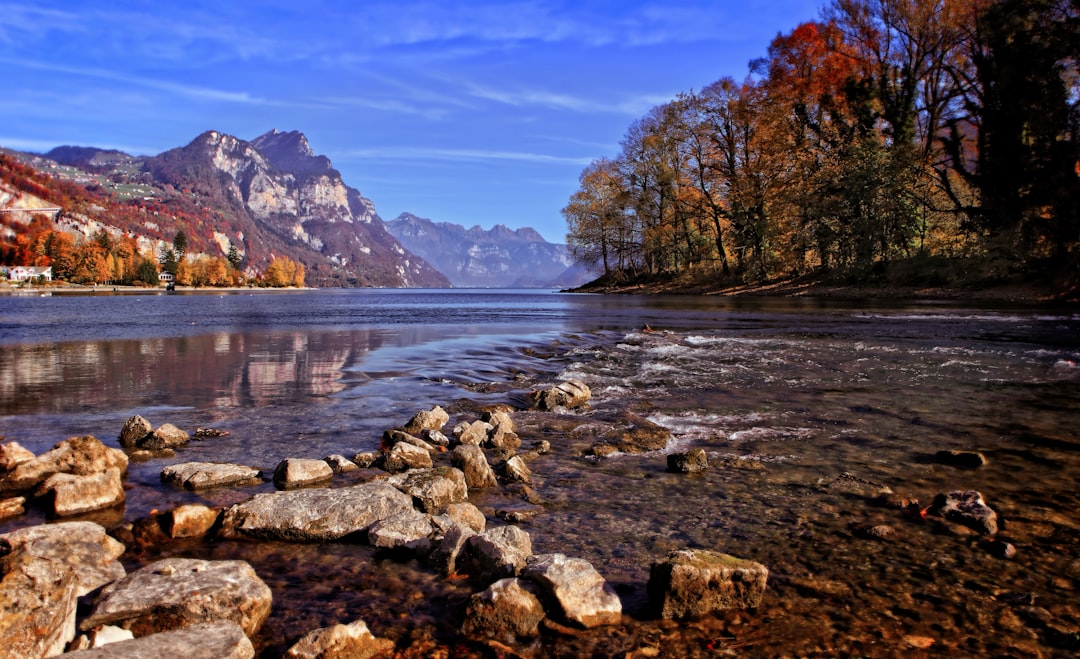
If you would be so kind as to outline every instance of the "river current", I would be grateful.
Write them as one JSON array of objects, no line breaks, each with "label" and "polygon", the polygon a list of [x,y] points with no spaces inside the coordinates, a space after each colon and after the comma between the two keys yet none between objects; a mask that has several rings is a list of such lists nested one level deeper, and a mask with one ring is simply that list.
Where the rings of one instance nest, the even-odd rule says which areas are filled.
[{"label": "river current", "polygon": [[[524,444],[547,438],[553,450],[532,460],[532,502],[501,492],[474,492],[471,498],[496,525],[507,510],[523,512],[536,553],[558,552],[590,561],[624,600],[624,625],[585,631],[553,627],[514,650],[525,656],[812,656],[855,655],[1074,656],[1080,639],[1080,309],[1063,307],[889,301],[575,295],[530,291],[335,291],[276,293],[0,297],[0,434],[39,454],[67,436],[92,434],[113,447],[124,420],[137,413],[154,423],[228,431],[228,436],[190,442],[174,455],[130,464],[125,509],[91,517],[115,528],[188,501],[227,506],[273,485],[190,493],[160,483],[161,468],[183,461],[239,462],[270,471],[284,457],[318,458],[376,450],[383,431],[438,403],[451,412],[451,425],[494,403],[522,406],[530,389],[577,377],[594,393],[589,410],[567,415],[521,412],[515,415]],[[191,541],[131,553],[129,569],[166,555],[247,559],[274,592],[274,610],[255,643],[262,656],[276,656],[309,629],[364,618],[375,635],[391,638],[406,655],[495,656],[455,634],[471,589],[400,557],[382,555],[365,546]],[[645,589],[651,563],[683,547],[711,549],[759,561],[771,571],[762,607],[676,623],[656,620],[648,611]],[[1002,520],[998,539],[1016,547],[1015,558],[998,558],[975,533],[918,515],[938,493],[977,489]],[[592,456],[597,439],[630,419],[643,419],[671,430],[672,439],[663,451]],[[700,475],[667,473],[667,453],[703,447],[712,466]],[[935,454],[950,449],[981,452],[988,464],[973,470],[943,464]],[[867,492],[886,488],[921,505],[906,511],[876,504]],[[0,525],[0,532],[47,520],[34,510]],[[876,525],[893,529],[884,539],[865,532]]]}]

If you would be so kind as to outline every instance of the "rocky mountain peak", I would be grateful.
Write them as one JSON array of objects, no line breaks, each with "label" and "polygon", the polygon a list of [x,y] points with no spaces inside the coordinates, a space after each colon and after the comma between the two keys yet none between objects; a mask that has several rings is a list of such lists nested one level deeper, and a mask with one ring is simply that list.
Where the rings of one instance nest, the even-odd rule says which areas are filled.
[{"label": "rocky mountain peak", "polygon": [[322,175],[341,176],[332,166],[330,160],[324,156],[318,156],[313,152],[305,135],[298,131],[279,132],[276,128],[251,140],[251,145],[261,153],[278,169],[302,177]]}]

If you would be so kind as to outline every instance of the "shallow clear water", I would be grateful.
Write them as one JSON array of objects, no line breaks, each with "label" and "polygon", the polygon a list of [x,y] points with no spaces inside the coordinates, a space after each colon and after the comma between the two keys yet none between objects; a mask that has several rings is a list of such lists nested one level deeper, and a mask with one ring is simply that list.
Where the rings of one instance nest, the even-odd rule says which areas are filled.
[{"label": "shallow clear water", "polygon": [[[498,510],[532,508],[541,512],[527,524],[537,553],[557,551],[587,559],[618,588],[627,615],[623,626],[568,635],[553,631],[517,650],[535,656],[615,656],[633,651],[668,656],[856,654],[1068,655],[1076,649],[1080,576],[1080,431],[1080,311],[1071,308],[791,299],[578,296],[526,291],[321,291],[273,294],[0,298],[0,434],[40,453],[71,434],[92,434],[112,445],[126,418],[139,413],[155,424],[227,429],[229,436],[193,442],[174,456],[131,465],[126,521],[190,500],[225,505],[272,486],[194,494],[161,487],[158,474],[168,463],[196,460],[241,462],[270,470],[283,457],[315,457],[375,449],[383,430],[403,423],[417,410],[441,404],[462,420],[486,403],[520,402],[528,389],[569,377],[585,380],[594,393],[589,411],[563,416],[522,411],[515,416],[523,440],[549,439],[553,452],[530,462],[539,509],[508,492],[475,492],[473,498],[497,525]],[[463,656],[482,652],[454,635],[469,588],[365,547],[203,542],[144,550],[133,563],[164,553],[248,558],[275,592],[274,613],[257,641],[268,657],[310,628],[363,617],[376,634],[395,639],[401,648],[443,647]],[[650,562],[685,547],[714,549],[761,561],[771,570],[763,607],[684,623],[656,622],[646,610],[645,589]],[[871,504],[865,483],[881,484],[926,506],[937,493],[977,488],[1004,521],[999,537],[1017,546],[1016,559],[997,559],[964,530]],[[593,459],[588,451],[631,413],[672,430],[666,451]],[[713,467],[698,476],[667,474],[665,453],[696,447],[706,449]],[[976,471],[949,467],[932,458],[941,449],[981,450],[990,462]],[[884,523],[895,529],[888,541],[868,538],[861,529]],[[43,520],[32,513],[1,526],[0,531]]]}]

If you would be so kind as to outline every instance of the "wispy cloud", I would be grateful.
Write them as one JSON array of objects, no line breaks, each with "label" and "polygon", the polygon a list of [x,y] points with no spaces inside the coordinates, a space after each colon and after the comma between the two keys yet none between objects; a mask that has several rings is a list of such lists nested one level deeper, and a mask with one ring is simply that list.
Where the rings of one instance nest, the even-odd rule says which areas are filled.
[{"label": "wispy cloud", "polygon": [[335,155],[339,159],[347,159],[413,161],[434,160],[456,162],[493,162],[506,161],[562,165],[585,165],[592,161],[592,157],[565,156],[531,152],[473,149],[452,149],[417,147],[387,147],[378,148],[346,150]]},{"label": "wispy cloud", "polygon": [[244,91],[223,90],[209,87],[172,82],[165,80],[124,74],[109,70],[89,67],[81,67],[30,60],[0,57],[0,63],[86,78],[91,78],[116,82],[129,86],[136,86],[164,91],[177,95],[200,99],[252,105],[272,105],[318,109],[327,108],[318,104],[303,102],[282,101],[254,95]]}]

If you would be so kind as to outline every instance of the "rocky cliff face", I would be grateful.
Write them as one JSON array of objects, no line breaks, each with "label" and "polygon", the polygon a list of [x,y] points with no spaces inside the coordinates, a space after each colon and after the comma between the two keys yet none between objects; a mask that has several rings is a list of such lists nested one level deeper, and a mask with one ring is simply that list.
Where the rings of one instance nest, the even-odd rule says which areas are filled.
[{"label": "rocky cliff face", "polygon": [[244,244],[240,250],[251,249],[262,234],[271,234],[264,242],[272,249],[274,244],[292,247],[308,269],[310,283],[318,285],[364,285],[394,287],[439,287],[450,283],[423,259],[410,254],[387,232],[372,203],[346,184],[327,158],[313,153],[304,135],[295,131],[284,133],[274,130],[248,142],[212,130],[202,134],[188,145],[149,159],[145,165],[155,181],[186,189],[205,198],[207,204],[230,209],[238,219],[250,218],[255,235],[236,236]]},{"label": "rocky cliff face", "polygon": [[410,251],[424,258],[447,277],[455,287],[565,288],[580,285],[596,277],[572,264],[565,245],[548,243],[535,230],[528,228],[512,230],[500,224],[486,231],[479,227],[467,229],[460,225],[433,221],[404,213],[387,224],[388,230]]}]

